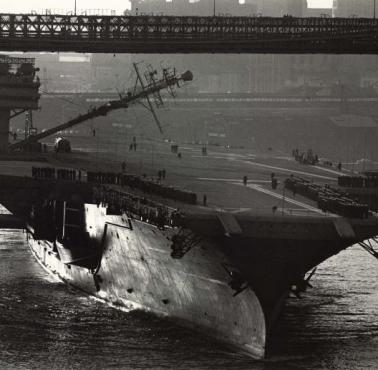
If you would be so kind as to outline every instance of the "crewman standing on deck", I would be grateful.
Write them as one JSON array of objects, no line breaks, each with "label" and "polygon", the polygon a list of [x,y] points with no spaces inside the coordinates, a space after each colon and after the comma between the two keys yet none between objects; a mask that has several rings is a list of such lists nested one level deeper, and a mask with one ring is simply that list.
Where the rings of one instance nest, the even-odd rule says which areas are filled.
[{"label": "crewman standing on deck", "polygon": [[276,178],[275,177],[275,173],[272,173],[271,176],[271,186],[274,191],[277,188],[278,182]]}]

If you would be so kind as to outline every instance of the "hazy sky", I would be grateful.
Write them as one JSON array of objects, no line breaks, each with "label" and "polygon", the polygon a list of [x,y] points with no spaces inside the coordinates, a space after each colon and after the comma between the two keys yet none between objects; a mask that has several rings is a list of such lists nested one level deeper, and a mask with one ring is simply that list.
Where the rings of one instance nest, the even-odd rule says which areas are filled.
[{"label": "hazy sky", "polygon": [[307,0],[308,6],[311,8],[331,8],[332,6],[332,0]]},{"label": "hazy sky", "polygon": [[[57,10],[59,9],[66,12],[74,9],[75,0],[67,0],[63,2],[55,0],[15,0],[12,2],[8,0],[0,0],[0,12],[29,12],[30,10],[53,9]],[[128,0],[77,0],[77,9],[113,9],[117,11],[117,14],[122,13],[125,9],[129,8],[129,4]],[[332,0],[308,0],[309,7],[331,7],[332,3]]]}]

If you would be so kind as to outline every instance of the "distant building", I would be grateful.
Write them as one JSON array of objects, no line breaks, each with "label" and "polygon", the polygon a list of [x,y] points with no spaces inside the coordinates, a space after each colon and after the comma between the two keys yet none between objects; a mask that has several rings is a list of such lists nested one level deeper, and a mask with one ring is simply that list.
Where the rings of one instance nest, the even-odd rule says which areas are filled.
[{"label": "distant building", "polygon": [[332,11],[333,17],[360,17],[373,18],[374,14],[374,0],[333,0],[333,7]]},{"label": "distant building", "polygon": [[169,1],[163,0],[131,0],[131,9],[129,13],[133,15],[139,14],[172,15],[201,15],[205,16],[218,15],[231,15],[236,16],[259,15],[272,17],[276,17],[286,15],[291,15],[297,17],[302,17],[306,15],[307,4],[307,0],[246,0],[242,3],[237,0],[202,0],[173,0]]},{"label": "distant building", "polygon": [[285,81],[288,75],[287,56],[283,56],[271,54],[265,55],[253,55],[250,57],[249,74],[249,81],[250,85],[248,90],[253,93],[274,93],[280,90],[284,87]]},{"label": "distant building", "polygon": [[274,17],[281,16],[285,14],[286,8],[285,3],[287,2],[284,0],[258,0],[257,2],[258,12],[260,15],[270,17]]},{"label": "distant building", "polygon": [[173,0],[169,1],[163,0],[131,0],[131,8],[130,13],[133,15],[151,14],[158,15],[182,15],[211,16],[215,14],[218,15],[228,15],[239,16],[256,15],[257,11],[256,1],[247,0],[241,5],[238,0],[216,0],[214,9],[214,0]]},{"label": "distant building", "polygon": [[323,17],[327,18],[332,17],[332,8],[308,8],[306,12],[306,16],[309,17]]},{"label": "distant building", "polygon": [[287,12],[286,14],[296,17],[302,17],[306,15],[307,7],[307,0],[287,0]]},{"label": "distant building", "polygon": [[280,17],[284,15],[290,15],[296,17],[301,17],[305,16],[307,7],[307,0],[254,0],[257,6],[257,10],[259,15],[270,17]]}]

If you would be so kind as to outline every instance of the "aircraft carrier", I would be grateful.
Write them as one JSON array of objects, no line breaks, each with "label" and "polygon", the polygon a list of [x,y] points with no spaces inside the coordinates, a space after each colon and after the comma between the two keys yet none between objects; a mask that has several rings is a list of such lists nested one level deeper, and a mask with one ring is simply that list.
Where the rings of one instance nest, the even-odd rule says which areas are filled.
[{"label": "aircraft carrier", "polygon": [[[48,131],[35,134],[30,120],[25,130],[28,134],[23,141],[15,140],[7,147],[11,104],[5,105],[2,124],[4,146],[13,154],[4,154],[0,172],[0,201],[14,216],[14,228],[24,224],[31,251],[43,267],[67,283],[116,307],[145,310],[202,332],[255,358],[264,358],[271,329],[281,313],[286,298],[291,294],[299,297],[307,288],[318,264],[354,244],[361,243],[375,256],[378,217],[368,206],[349,196],[337,187],[337,179],[344,171],[318,164],[311,155],[306,157],[312,164],[300,163],[290,156],[282,156],[272,148],[265,153],[252,153],[248,150],[219,147],[210,148],[161,142],[155,146],[151,161],[146,160],[141,170],[141,157],[149,158],[152,154],[136,140],[131,141],[126,163],[113,158],[80,152],[26,154],[24,150],[47,148],[36,143],[51,134],[117,109],[125,109],[134,102],[191,79],[191,73],[178,74],[164,71],[162,79],[149,81],[140,89],[98,106]],[[26,96],[18,91],[20,82],[26,85],[34,103],[38,101],[38,83],[32,61],[6,59],[2,78],[17,96]],[[13,221],[9,217],[0,221],[9,228]]]}]

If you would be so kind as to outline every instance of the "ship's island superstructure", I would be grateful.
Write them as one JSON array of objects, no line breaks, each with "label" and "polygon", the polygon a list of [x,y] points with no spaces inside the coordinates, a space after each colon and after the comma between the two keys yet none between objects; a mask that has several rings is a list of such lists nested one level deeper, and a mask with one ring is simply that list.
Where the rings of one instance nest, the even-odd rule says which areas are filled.
[{"label": "ship's island superstructure", "polygon": [[[218,169],[216,164],[227,162],[238,167],[237,158],[224,156],[217,162],[203,150],[203,161],[179,159],[179,166],[167,165],[167,171],[174,173],[178,168],[187,169],[186,178],[197,192],[199,184],[215,179],[218,193],[210,195],[214,205],[209,205],[205,197],[200,199],[194,191],[181,189],[164,181],[165,174],[158,180],[131,174],[123,168],[118,171],[106,170],[83,169],[78,157],[68,154],[60,157],[59,161],[40,165],[31,164],[24,173],[0,174],[0,202],[16,216],[24,222],[31,251],[45,268],[68,283],[115,306],[146,310],[201,331],[256,358],[264,357],[269,334],[290,292],[299,296],[308,284],[308,276],[318,264],[349,246],[376,237],[378,228],[378,217],[369,207],[324,184],[331,178],[319,174],[318,169],[308,169],[307,174],[323,181],[319,188],[301,178],[290,176],[290,172],[299,173],[298,164],[291,162],[288,168],[279,167],[280,159],[266,159],[260,163],[248,159],[242,163],[256,167],[256,179],[240,181],[231,178],[223,183],[231,183],[234,194],[226,200],[221,178],[223,169]],[[141,98],[192,77],[188,72],[179,76],[166,73],[161,81],[151,80],[149,85],[119,100],[93,109],[87,115],[105,114],[112,109],[126,108],[138,93]],[[266,206],[264,212],[257,209],[231,209],[232,197],[240,197],[248,203],[252,195]],[[43,137],[43,133],[26,138],[22,143],[13,144],[12,148],[20,149]],[[191,179],[189,171],[196,165],[199,172],[206,172],[208,177]],[[304,208],[304,212],[285,207],[284,202]],[[284,183],[276,179],[284,171],[288,180]],[[80,115],[71,125],[84,120]],[[180,185],[180,181],[172,175],[173,182]]]},{"label": "ship's island superstructure", "polygon": [[39,80],[35,73],[39,70],[34,67],[34,58],[28,58],[12,57],[5,55],[0,55],[0,151],[5,153],[8,149],[9,123],[11,117],[15,116],[25,111],[31,112],[33,110],[38,109],[38,103],[40,95],[38,91],[40,84]]}]

